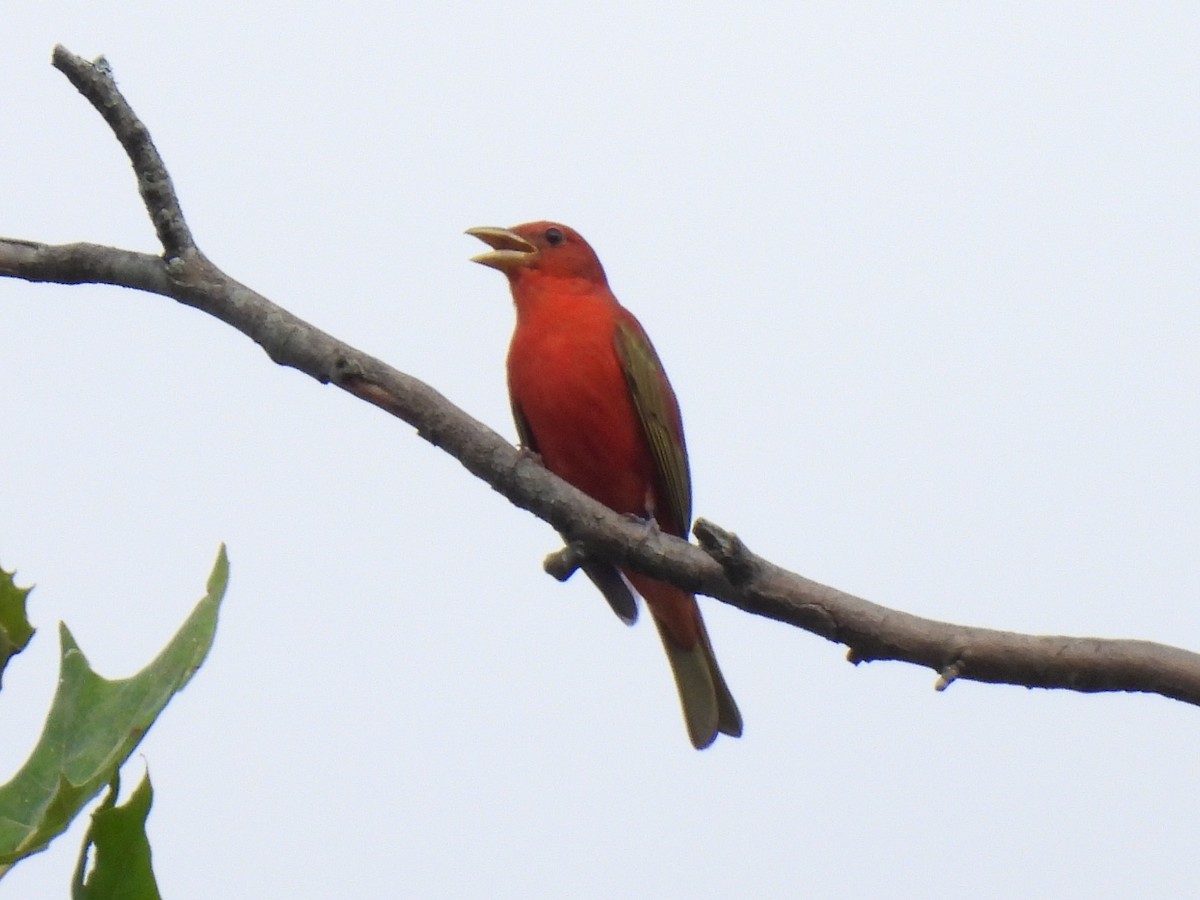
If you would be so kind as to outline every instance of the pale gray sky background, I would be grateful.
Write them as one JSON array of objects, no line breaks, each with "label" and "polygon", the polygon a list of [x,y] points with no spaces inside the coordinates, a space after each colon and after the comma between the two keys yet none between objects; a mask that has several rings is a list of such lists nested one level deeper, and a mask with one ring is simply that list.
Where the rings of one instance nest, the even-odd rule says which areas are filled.
[{"label": "pale gray sky background", "polygon": [[[651,332],[684,406],[698,513],[740,533],[754,549],[803,574],[915,614],[1019,631],[1149,638],[1200,650],[1200,51],[1200,8],[1193,4],[605,4],[281,4],[5,3],[0,31],[0,235],[157,249],[124,155],[100,118],[48,63],[53,43],[108,60],[165,157],[200,245],[224,269],[315,324],[421,378],[500,431],[512,435],[502,371],[513,314],[502,277],[466,261],[479,247],[462,229],[548,217],[576,226],[597,248],[616,292]],[[30,584],[37,639],[7,672],[0,700],[0,781],[17,769],[35,740],[55,685],[57,620],[65,620],[102,674],[127,676],[155,654],[198,599],[220,541],[229,545],[232,582],[211,659],[158,723],[126,771],[131,782],[147,763],[157,791],[150,826],[159,881],[167,897],[869,896],[1098,897],[1186,895],[1199,881],[1200,710],[1156,697],[1075,695],[961,683],[938,695],[931,672],[894,664],[848,666],[839,646],[704,600],[715,649],[746,718],[745,738],[692,751],[653,628],[624,629],[585,583],[556,584],[539,569],[556,536],[381,412],[272,363],[238,332],[169,300],[105,287],[52,287],[2,280],[0,307],[6,374],[0,398],[0,562]],[[3,898],[65,897],[83,822],[0,884]]]}]

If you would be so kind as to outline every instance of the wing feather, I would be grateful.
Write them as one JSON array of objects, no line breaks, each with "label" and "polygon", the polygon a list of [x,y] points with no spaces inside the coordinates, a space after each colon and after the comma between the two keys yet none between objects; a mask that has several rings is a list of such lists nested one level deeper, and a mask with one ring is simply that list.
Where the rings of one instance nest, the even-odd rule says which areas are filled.
[{"label": "wing feather", "polygon": [[631,318],[618,322],[614,337],[615,346],[629,390],[654,459],[660,487],[671,520],[665,520],[662,509],[656,510],[656,517],[663,528],[685,538],[691,523],[691,490],[688,460],[678,405],[655,350],[641,327]]}]

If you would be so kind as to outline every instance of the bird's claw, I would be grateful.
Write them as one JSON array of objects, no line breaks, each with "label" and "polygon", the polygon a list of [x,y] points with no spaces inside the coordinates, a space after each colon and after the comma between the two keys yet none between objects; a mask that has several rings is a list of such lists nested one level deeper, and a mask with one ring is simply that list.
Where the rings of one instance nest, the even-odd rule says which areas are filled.
[{"label": "bird's claw", "polygon": [[522,444],[518,444],[517,449],[521,459],[528,459],[540,465],[544,465],[541,455],[536,451]]},{"label": "bird's claw", "polygon": [[643,516],[633,513],[626,513],[622,516],[627,520],[644,527],[651,536],[656,536],[661,533],[661,528],[655,518],[651,515],[647,516]]}]

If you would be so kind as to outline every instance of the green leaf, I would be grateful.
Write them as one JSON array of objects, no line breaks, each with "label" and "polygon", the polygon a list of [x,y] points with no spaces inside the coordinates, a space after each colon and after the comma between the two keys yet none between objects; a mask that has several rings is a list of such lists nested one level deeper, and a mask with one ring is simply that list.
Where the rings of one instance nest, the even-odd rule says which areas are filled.
[{"label": "green leaf", "polygon": [[85,804],[112,780],[172,696],[185,685],[205,658],[214,638],[218,609],[228,581],[228,561],[223,545],[207,584],[207,593],[165,649],[143,670],[129,679],[109,681],[93,672],[66,626],[60,626],[62,648],[59,683],[43,732],[32,754],[10,782],[0,787],[0,873],[13,862],[44,849],[52,839],[63,832]]},{"label": "green leaf", "polygon": [[[116,806],[115,802],[119,789],[119,777],[115,777],[104,800],[92,814],[92,821],[85,839],[72,888],[72,900],[161,900],[151,863],[151,850],[145,830],[145,824],[154,798],[148,772],[124,805]],[[89,850],[93,845],[95,849],[94,866],[84,879]]]},{"label": "green leaf", "polygon": [[25,648],[34,632],[26,616],[25,602],[31,588],[18,588],[13,581],[15,573],[6,572],[0,567],[0,679],[10,659]]}]

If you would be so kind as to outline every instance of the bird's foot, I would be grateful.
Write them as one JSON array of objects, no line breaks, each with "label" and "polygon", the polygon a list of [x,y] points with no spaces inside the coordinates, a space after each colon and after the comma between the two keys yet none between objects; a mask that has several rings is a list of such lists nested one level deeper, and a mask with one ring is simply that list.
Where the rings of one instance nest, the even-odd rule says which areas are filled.
[{"label": "bird's foot", "polygon": [[522,459],[528,459],[540,465],[544,465],[541,455],[533,449],[519,444],[517,448],[519,454]]},{"label": "bird's foot", "polygon": [[651,536],[655,536],[662,532],[657,520],[652,515],[648,516],[642,516],[632,513],[624,513],[622,517],[637,524],[642,525]]}]

